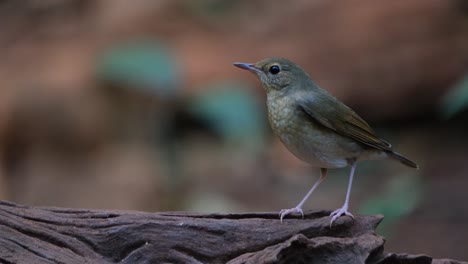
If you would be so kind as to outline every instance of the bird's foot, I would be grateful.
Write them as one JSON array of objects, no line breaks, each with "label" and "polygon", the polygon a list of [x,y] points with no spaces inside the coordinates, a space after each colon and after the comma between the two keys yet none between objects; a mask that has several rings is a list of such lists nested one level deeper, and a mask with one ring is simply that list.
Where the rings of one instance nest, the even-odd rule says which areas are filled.
[{"label": "bird's foot", "polygon": [[303,216],[301,217],[304,218],[304,214],[302,209],[300,208],[302,207],[293,207],[295,208],[287,209],[282,209],[279,214],[280,216],[280,218],[281,224],[284,217],[289,214],[295,214],[299,213]]},{"label": "bird's foot", "polygon": [[348,208],[347,206],[343,206],[343,207],[336,210],[331,213],[330,215],[332,218],[330,222],[330,228],[331,228],[333,223],[336,219],[342,215],[346,215],[349,216],[354,219],[354,216],[347,210]]}]

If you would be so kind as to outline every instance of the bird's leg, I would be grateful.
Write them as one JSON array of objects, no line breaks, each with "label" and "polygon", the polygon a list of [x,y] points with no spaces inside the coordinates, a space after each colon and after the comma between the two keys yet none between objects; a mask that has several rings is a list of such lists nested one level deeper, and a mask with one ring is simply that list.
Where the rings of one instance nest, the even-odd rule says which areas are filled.
[{"label": "bird's leg", "polygon": [[321,168],[320,175],[319,179],[315,182],[311,188],[301,201],[296,207],[289,209],[282,209],[279,214],[280,214],[280,221],[282,222],[283,219],[286,215],[294,213],[300,213],[304,218],[304,214],[302,208],[303,205],[309,197],[317,187],[325,178],[327,174],[327,169],[325,168]]},{"label": "bird's leg", "polygon": [[351,168],[349,180],[346,197],[344,205],[340,208],[332,212],[330,215],[332,218],[330,222],[330,228],[336,219],[342,215],[347,215],[353,218],[354,220],[354,216],[350,213],[348,211],[348,207],[350,194],[352,187],[353,178],[356,166],[356,162],[354,159],[351,164]]}]

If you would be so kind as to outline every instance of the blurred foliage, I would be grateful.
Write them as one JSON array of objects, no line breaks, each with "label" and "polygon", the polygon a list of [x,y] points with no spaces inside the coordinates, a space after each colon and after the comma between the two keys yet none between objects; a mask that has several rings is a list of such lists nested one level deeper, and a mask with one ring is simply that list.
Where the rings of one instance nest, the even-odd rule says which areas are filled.
[{"label": "blurred foliage", "polygon": [[381,214],[385,216],[383,223],[378,227],[384,236],[390,237],[392,233],[392,230],[396,224],[400,223],[403,218],[406,217],[418,207],[423,199],[423,195],[424,183],[422,178],[414,173],[409,175],[399,175],[393,178],[385,185],[385,189],[381,195],[370,199],[360,207],[359,212],[363,214]]},{"label": "blurred foliage", "polygon": [[218,17],[218,18],[222,19],[224,14],[232,9],[237,3],[237,1],[221,0],[201,0],[197,1],[185,0],[183,3],[186,9],[191,13],[195,15],[200,17],[209,19]]},{"label": "blurred foliage", "polygon": [[133,87],[137,89],[142,89],[143,92],[148,92],[160,96],[173,96],[180,84],[181,71],[178,65],[174,55],[170,49],[161,43],[156,41],[144,41],[138,42],[137,41],[130,43],[117,45],[105,52],[98,61],[97,74],[100,79]]},{"label": "blurred foliage", "polygon": [[196,212],[203,213],[240,212],[243,210],[242,205],[229,197],[222,193],[210,192],[205,191],[192,194],[186,200],[186,204],[184,205],[184,209]]},{"label": "blurred foliage", "polygon": [[443,118],[449,119],[468,108],[468,73],[442,98],[441,104],[439,108],[439,111]]},{"label": "blurred foliage", "polygon": [[264,113],[263,109],[260,105],[256,95],[251,87],[238,83],[220,83],[207,88],[203,92],[193,99],[189,106],[190,111],[203,120],[208,121],[208,124],[227,141],[233,143],[240,143],[244,146],[250,146],[254,150],[263,145],[266,132],[266,127]]}]

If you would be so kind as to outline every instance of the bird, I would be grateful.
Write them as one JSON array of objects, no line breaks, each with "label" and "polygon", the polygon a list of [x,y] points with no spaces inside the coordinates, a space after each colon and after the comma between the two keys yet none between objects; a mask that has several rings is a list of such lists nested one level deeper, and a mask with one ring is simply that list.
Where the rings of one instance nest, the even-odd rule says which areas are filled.
[{"label": "bird", "polygon": [[313,192],[326,177],[329,169],[350,167],[349,179],[345,201],[341,207],[331,213],[330,228],[336,219],[343,215],[355,218],[349,211],[349,200],[356,166],[358,161],[369,160],[394,159],[409,167],[419,169],[418,165],[397,152],[395,152],[390,144],[377,136],[375,132],[366,121],[350,108],[326,91],[318,86],[312,79],[300,66],[285,58],[269,58],[253,63],[232,63],[237,67],[249,71],[258,77],[266,93],[267,100],[268,120],[273,131],[288,150],[301,160],[315,167],[320,168],[320,176],[297,206],[289,209],[282,209],[279,214],[281,223],[285,216],[293,214],[304,214],[302,209],[304,204]]}]

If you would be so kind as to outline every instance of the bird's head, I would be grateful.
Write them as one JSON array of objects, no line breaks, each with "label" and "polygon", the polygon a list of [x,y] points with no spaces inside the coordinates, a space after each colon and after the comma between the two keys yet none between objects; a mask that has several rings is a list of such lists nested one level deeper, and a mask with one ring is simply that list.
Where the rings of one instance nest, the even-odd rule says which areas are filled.
[{"label": "bird's head", "polygon": [[255,63],[234,63],[234,65],[240,68],[245,69],[255,74],[260,80],[267,93],[286,89],[288,90],[293,87],[301,86],[302,83],[311,79],[304,70],[294,63],[284,58],[270,58],[268,59],[262,60]]}]

